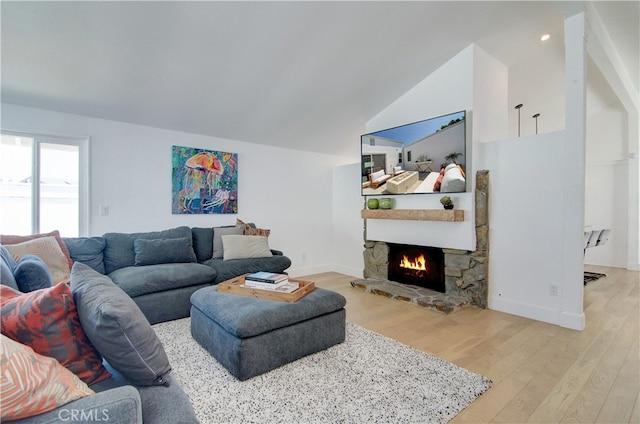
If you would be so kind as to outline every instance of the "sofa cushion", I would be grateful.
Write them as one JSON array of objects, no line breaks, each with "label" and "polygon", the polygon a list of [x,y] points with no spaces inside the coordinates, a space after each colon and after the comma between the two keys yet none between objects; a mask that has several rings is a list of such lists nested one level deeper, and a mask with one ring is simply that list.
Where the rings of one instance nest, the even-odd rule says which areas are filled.
[{"label": "sofa cushion", "polygon": [[193,286],[204,284],[212,284],[216,278],[216,271],[210,267],[202,264],[194,263],[178,263],[176,264],[165,264],[125,267],[108,274],[112,281],[132,297],[184,287]]},{"label": "sofa cushion", "polygon": [[180,237],[182,238],[142,239],[134,240],[135,262],[136,266],[161,264],[166,263],[185,263],[196,262],[197,258],[192,247],[192,241],[191,237]]},{"label": "sofa cushion", "polygon": [[29,347],[15,341],[4,335],[0,335],[0,362],[2,366],[2,372],[0,376],[0,390],[1,418],[3,422],[26,418],[46,412],[80,398],[95,393],[88,386],[53,358],[41,355],[35,352]]},{"label": "sofa cushion", "polygon": [[103,251],[106,245],[106,240],[102,237],[76,237],[74,238],[62,238],[70,253],[72,261],[83,263],[91,267],[101,274],[105,274],[104,258]]},{"label": "sofa cushion", "polygon": [[11,254],[6,248],[4,245],[0,244],[0,257],[4,263],[6,263],[7,267],[12,274],[14,270],[17,265],[16,261]]},{"label": "sofa cushion", "polygon": [[3,259],[0,264],[0,283],[16,290],[19,290],[17,283],[10,269]]},{"label": "sofa cushion", "polygon": [[211,227],[203,228],[195,227],[191,229],[192,231],[193,248],[197,258],[198,262],[203,262],[207,260],[212,258],[213,254],[213,228]]},{"label": "sofa cushion", "polygon": [[213,252],[213,259],[223,258],[224,254],[224,250],[222,240],[222,235],[243,235],[245,226],[243,225],[235,225],[237,226],[214,227]]},{"label": "sofa cushion", "polygon": [[247,273],[251,273],[261,271],[281,273],[291,265],[291,261],[288,257],[280,255],[273,255],[272,257],[244,259],[225,260],[221,259],[212,259],[204,262],[204,264],[212,268],[216,271],[217,275],[215,279],[216,284]]},{"label": "sofa cushion", "polygon": [[138,233],[106,233],[102,236],[106,240],[106,245],[104,251],[104,262],[106,274],[110,274],[115,270],[126,267],[134,266],[135,260],[134,242],[138,239],[151,239],[170,238],[191,237],[191,229],[186,226],[179,227],[162,231]]},{"label": "sofa cushion", "polygon": [[[138,386],[134,389],[128,379],[107,362],[105,366],[112,374],[112,378],[91,386],[98,394],[128,387],[132,389],[138,394],[143,406],[141,423],[194,424],[199,423],[188,396],[180,385],[177,379],[172,379],[170,386]],[[109,423],[135,423],[129,419],[118,420],[115,416],[112,420],[111,413]]]},{"label": "sofa cushion", "polygon": [[374,182],[375,182],[385,177],[386,176],[384,170],[378,170],[380,171],[373,172],[371,175],[371,181]]},{"label": "sofa cushion", "polygon": [[52,276],[54,282],[68,282],[70,275],[70,268],[66,258],[58,243],[54,237],[42,237],[11,245],[4,246],[18,262],[23,257],[27,255],[34,255],[40,258],[48,268]]},{"label": "sofa cushion", "polygon": [[13,275],[19,290],[24,293],[51,287],[54,283],[53,278],[49,270],[43,261],[38,256],[32,255],[26,255],[19,260],[14,270],[14,274]]},{"label": "sofa cushion", "polygon": [[142,312],[129,296],[106,276],[98,273],[86,265],[78,263],[73,266],[71,277],[71,287],[80,320],[89,339],[107,361],[136,385],[160,385],[168,383],[168,375],[171,370],[168,358],[160,341]]},{"label": "sofa cushion", "polygon": [[26,241],[33,240],[38,238],[47,237],[54,237],[60,248],[65,256],[68,263],[69,268],[71,268],[72,264],[70,253],[67,247],[63,241],[58,230],[55,230],[48,233],[44,233],[29,235],[0,235],[0,241],[5,245],[12,245],[22,243]]},{"label": "sofa cushion", "polygon": [[455,164],[449,164],[445,169],[445,173],[442,180],[440,191],[443,192],[464,192],[466,188],[466,182],[463,176],[459,167]]},{"label": "sofa cushion", "polygon": [[256,258],[269,257],[273,256],[269,248],[267,236],[249,235],[223,235],[222,238],[224,248],[223,257],[224,261],[236,259]]},{"label": "sofa cushion", "polygon": [[2,245],[0,245],[0,283],[8,286],[16,290],[19,290],[17,283],[13,275],[14,270],[17,265],[16,261],[13,258],[6,248]]},{"label": "sofa cushion", "polygon": [[91,384],[109,378],[110,375],[102,365],[102,359],[85,334],[80,322],[70,288],[64,283],[59,283],[53,287],[23,294],[4,285],[0,286],[0,311],[2,327],[2,333],[15,340],[30,347],[40,354],[54,358],[86,383]]}]

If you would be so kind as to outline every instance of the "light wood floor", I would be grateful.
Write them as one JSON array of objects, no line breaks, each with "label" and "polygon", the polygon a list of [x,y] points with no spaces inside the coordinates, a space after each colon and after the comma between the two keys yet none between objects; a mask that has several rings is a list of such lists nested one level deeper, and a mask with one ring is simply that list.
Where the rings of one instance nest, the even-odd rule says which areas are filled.
[{"label": "light wood floor", "polygon": [[585,331],[576,331],[499,312],[470,307],[445,315],[350,287],[351,277],[336,273],[324,273],[300,278],[315,281],[317,286],[337,291],[347,298],[347,320],[486,376],[494,382],[493,387],[454,419],[452,423],[640,423],[640,308],[640,273],[621,269],[589,266],[586,270],[604,273],[608,276],[585,286],[584,306],[587,324]]}]

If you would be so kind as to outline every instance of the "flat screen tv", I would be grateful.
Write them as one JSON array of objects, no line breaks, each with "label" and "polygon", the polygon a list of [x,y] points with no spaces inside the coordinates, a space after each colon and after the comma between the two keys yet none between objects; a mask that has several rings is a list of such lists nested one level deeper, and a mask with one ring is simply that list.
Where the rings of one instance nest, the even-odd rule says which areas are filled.
[{"label": "flat screen tv", "polygon": [[361,153],[362,195],[396,195],[463,192],[467,191],[466,170],[466,111],[461,111],[362,135],[361,140]]}]

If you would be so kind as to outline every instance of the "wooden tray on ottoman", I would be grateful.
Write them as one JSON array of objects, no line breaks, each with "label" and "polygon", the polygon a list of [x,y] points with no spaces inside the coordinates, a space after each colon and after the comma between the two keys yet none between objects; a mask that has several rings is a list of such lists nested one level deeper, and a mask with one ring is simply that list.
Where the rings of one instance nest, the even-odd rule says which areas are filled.
[{"label": "wooden tray on ottoman", "polygon": [[227,280],[217,285],[219,292],[238,295],[292,303],[297,301],[311,292],[315,289],[315,284],[312,282],[294,279],[289,279],[290,282],[299,283],[299,288],[290,293],[279,292],[275,291],[244,287],[245,276],[250,274],[246,274],[241,276]]}]

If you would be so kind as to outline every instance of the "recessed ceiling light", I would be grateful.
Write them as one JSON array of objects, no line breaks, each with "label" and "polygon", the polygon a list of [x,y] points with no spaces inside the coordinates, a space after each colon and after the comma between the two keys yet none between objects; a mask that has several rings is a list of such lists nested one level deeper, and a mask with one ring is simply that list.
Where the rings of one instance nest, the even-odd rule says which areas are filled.
[{"label": "recessed ceiling light", "polygon": [[546,41],[550,39],[550,34],[543,34],[540,39],[542,41]]}]

